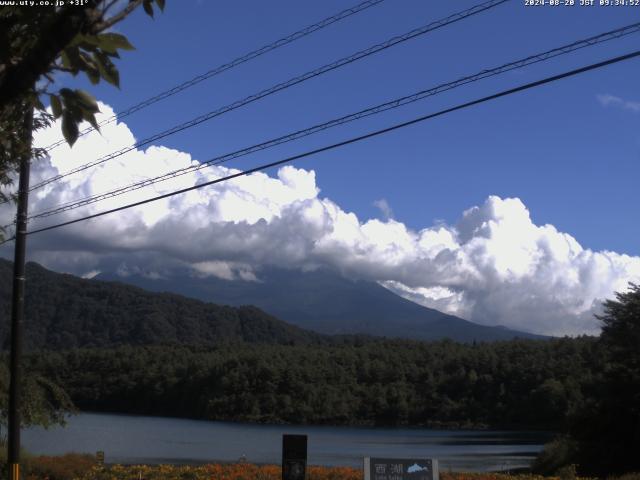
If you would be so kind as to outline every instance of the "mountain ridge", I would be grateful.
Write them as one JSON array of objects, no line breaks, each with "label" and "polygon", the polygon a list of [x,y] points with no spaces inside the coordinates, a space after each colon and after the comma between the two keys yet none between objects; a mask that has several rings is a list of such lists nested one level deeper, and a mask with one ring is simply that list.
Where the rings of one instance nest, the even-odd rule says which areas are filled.
[{"label": "mountain ridge", "polygon": [[[253,306],[233,307],[216,305],[170,293],[155,293],[122,283],[83,279],[72,275],[53,272],[31,261],[26,266],[27,281],[25,300],[25,345],[27,349],[63,349],[83,347],[114,347],[123,345],[198,344],[210,345],[229,342],[288,344],[322,343],[324,336],[283,322]],[[0,323],[0,339],[5,346],[8,338],[12,283],[13,263],[0,258],[0,313],[5,320]]]},{"label": "mountain ridge", "polygon": [[[400,338],[423,341],[451,340],[463,342],[548,338],[500,327],[482,326],[414,303],[373,282],[351,280],[328,271],[302,272],[279,269],[262,270],[261,281],[228,281],[213,277],[201,278],[185,275],[170,279],[154,279],[131,275],[125,278],[115,275],[101,274],[92,280],[51,271],[31,261],[27,266],[26,312],[27,326],[26,344],[28,348],[114,347],[119,345],[186,344],[213,344],[225,342],[275,343],[279,344],[332,343],[329,335]],[[8,320],[0,324],[0,339],[7,339],[10,310],[12,262],[0,258],[0,313]]]},{"label": "mountain ridge", "polygon": [[180,272],[169,278],[130,275],[123,277],[113,273],[101,273],[95,278],[123,282],[156,292],[167,291],[209,302],[236,306],[244,304],[252,304],[282,320],[305,329],[331,335],[355,335],[359,334],[431,341],[447,338],[461,342],[507,340],[514,338],[544,339],[549,337],[514,330],[501,326],[487,326],[474,323],[415,303],[402,297],[374,282],[348,279],[338,274],[322,269],[306,272],[276,268],[267,268],[260,271],[260,281],[228,280],[212,276],[204,277],[195,276],[186,271]]}]

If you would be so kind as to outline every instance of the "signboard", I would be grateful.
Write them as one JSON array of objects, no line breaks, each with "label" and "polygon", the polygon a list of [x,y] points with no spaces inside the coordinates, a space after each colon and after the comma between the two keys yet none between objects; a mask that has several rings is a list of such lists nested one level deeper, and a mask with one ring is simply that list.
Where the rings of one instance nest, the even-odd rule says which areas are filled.
[{"label": "signboard", "polygon": [[383,458],[376,458],[364,457],[364,480],[439,480],[438,463],[436,459],[405,459]]},{"label": "signboard", "polygon": [[285,434],[283,437],[282,460],[282,480],[305,480],[306,474],[307,452],[307,435],[289,435]]}]

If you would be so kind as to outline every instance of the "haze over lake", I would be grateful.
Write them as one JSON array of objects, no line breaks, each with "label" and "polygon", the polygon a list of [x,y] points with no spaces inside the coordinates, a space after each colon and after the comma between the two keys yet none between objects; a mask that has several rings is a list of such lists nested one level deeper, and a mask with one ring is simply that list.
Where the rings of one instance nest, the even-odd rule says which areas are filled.
[{"label": "haze over lake", "polygon": [[99,450],[104,450],[106,463],[178,463],[235,462],[243,455],[251,463],[281,463],[282,433],[308,434],[308,460],[311,465],[361,466],[363,456],[410,457],[427,457],[440,459],[441,469],[476,471],[499,470],[527,466],[550,436],[542,432],[364,428],[316,426],[260,425],[155,417],[83,413],[70,418],[66,427],[49,429],[31,428],[23,431],[23,445],[33,454],[60,454],[71,452],[94,453]]}]

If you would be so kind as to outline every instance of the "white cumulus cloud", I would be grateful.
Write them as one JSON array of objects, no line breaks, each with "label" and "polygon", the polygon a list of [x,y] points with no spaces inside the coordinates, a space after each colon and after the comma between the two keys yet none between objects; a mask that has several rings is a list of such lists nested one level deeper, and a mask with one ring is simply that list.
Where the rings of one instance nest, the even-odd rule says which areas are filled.
[{"label": "white cumulus cloud", "polygon": [[[214,276],[232,281],[260,281],[260,267],[267,265],[303,269],[329,267],[351,277],[375,281],[409,299],[484,324],[498,324],[534,332],[553,334],[598,333],[598,324],[592,313],[597,312],[601,301],[626,288],[629,281],[640,282],[640,257],[583,248],[576,239],[550,225],[534,225],[527,208],[519,199],[492,196],[462,213],[456,225],[436,224],[415,231],[387,214],[384,219],[363,220],[320,194],[315,172],[285,165],[273,176],[257,173],[128,210],[29,237],[30,258],[54,269],[91,276],[95,272],[117,271],[124,276],[136,273],[153,278],[167,278],[175,268],[188,268],[196,276]],[[145,178],[194,164],[190,154],[159,146],[128,153],[81,174],[69,176],[31,194],[30,212],[35,212]],[[49,158],[32,165],[33,184],[136,141],[125,123],[112,123],[78,140],[73,150],[66,145],[53,150]],[[236,172],[225,166],[214,166],[36,223],[32,227],[68,220]],[[36,134],[36,143],[44,146],[58,139],[59,124]],[[12,219],[11,207],[0,206],[0,220],[7,224]],[[102,115],[111,116],[112,108],[101,104]],[[10,258],[10,249],[4,246],[3,255]]]}]

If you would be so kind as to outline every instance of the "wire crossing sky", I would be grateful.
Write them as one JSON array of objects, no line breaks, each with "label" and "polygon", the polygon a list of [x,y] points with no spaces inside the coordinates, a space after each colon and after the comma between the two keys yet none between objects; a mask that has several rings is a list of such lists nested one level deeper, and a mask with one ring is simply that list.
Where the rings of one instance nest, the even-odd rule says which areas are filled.
[{"label": "wire crossing sky", "polygon": [[[372,138],[381,135],[450,113],[516,93],[534,88],[563,79],[608,66],[617,63],[636,58],[640,55],[640,50],[630,53],[539,80],[534,82],[522,85],[491,95],[430,114],[425,115],[414,119],[337,143],[273,162],[197,185],[144,200],[69,221],[33,230],[28,231],[27,235],[44,232],[66,226],[96,218],[156,201],[230,180],[307,157]],[[0,243],[1,245],[16,238],[12,237]]]},{"label": "wire crossing sky", "polygon": [[219,108],[163,131],[129,146],[73,169],[46,179],[30,187],[30,192],[38,189],[73,174],[81,172],[123,155],[136,149],[172,135],[194,127],[219,116],[256,101],[306,81],[355,62],[410,40],[455,23],[503,4],[511,0],[489,0],[464,10],[457,12],[437,21],[432,22],[403,34],[394,36],[383,42],[307,72],[280,83],[227,105]]},{"label": "wire crossing sky", "polygon": [[215,157],[196,165],[168,172],[162,175],[140,181],[111,191],[63,204],[49,210],[29,215],[28,220],[48,217],[86,205],[117,196],[149,186],[165,180],[229,161],[233,159],[301,138],[327,129],[409,104],[463,85],[544,61],[582,49],[625,36],[640,31],[640,23],[636,23],[561,46],[548,51],[536,54],[470,75],[444,84],[368,108],[352,114],[301,130],[227,154]]},{"label": "wire crossing sky", "polygon": [[[153,104],[177,94],[182,91],[235,67],[293,42],[344,19],[363,11],[384,1],[385,0],[368,0],[354,6],[306,27],[271,43],[248,53],[192,78],[158,94],[142,101],[101,121],[98,125],[103,126],[128,116]],[[67,141],[63,138],[45,147],[48,151],[66,142]],[[81,131],[79,136],[83,136],[95,129],[91,125]]]}]

